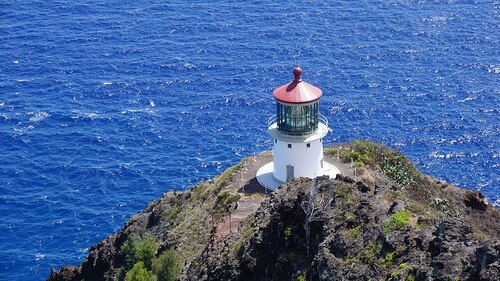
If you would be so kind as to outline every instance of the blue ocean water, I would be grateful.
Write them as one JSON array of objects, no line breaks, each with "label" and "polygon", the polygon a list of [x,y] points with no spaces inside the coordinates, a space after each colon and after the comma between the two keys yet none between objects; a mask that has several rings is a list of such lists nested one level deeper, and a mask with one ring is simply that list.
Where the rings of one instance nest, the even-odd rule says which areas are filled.
[{"label": "blue ocean water", "polygon": [[404,152],[426,173],[465,188],[480,190],[495,204],[500,204],[500,108],[499,1],[347,0],[327,1],[163,1],[153,0],[119,1],[107,0],[87,1],[26,1],[4,0],[0,2],[0,280],[43,280],[53,267],[82,262],[90,246],[119,229],[128,218],[168,190],[186,188],[201,180],[213,177],[243,157],[270,149],[272,144],[266,132],[265,120],[275,112],[272,89],[292,79],[291,71],[297,59],[303,70],[303,79],[322,88],[321,112],[329,118],[333,132],[324,140],[331,144],[361,138],[381,142]]}]

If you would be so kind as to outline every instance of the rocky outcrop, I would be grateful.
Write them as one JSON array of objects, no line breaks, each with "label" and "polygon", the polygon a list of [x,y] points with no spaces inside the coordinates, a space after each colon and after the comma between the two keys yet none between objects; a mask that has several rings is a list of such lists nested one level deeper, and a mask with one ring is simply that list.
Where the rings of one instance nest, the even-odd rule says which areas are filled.
[{"label": "rocky outcrop", "polygon": [[[121,231],[90,248],[88,257],[81,265],[62,267],[59,271],[53,270],[47,280],[116,280],[118,271],[125,265],[124,245],[128,238],[152,234],[161,244],[158,254],[168,248],[174,248],[183,265],[179,280],[450,280],[500,280],[500,210],[489,204],[480,192],[463,190],[423,175],[411,169],[404,170],[405,179],[390,176],[394,172],[381,165],[366,164],[359,168],[364,174],[355,180],[350,174],[349,165],[345,166],[331,155],[327,160],[339,166],[344,174],[334,179],[323,177],[312,179],[300,178],[285,184],[272,193],[256,187],[251,173],[269,158],[258,158],[246,160],[212,181],[200,184],[187,192],[169,192],[129,220]],[[220,205],[251,206],[250,201],[256,206],[254,210],[244,210],[249,216],[241,220],[240,209],[230,210]],[[250,175],[246,180],[249,185],[241,187],[240,181],[244,171],[250,171]],[[239,198],[240,204],[234,204],[227,198]],[[221,214],[213,211],[217,210],[227,210]]]},{"label": "rocky outcrop", "polygon": [[[201,259],[200,267],[205,267],[187,279],[194,280],[302,280],[351,280],[494,280],[500,276],[498,268],[500,257],[499,242],[481,241],[474,237],[471,225],[459,217],[444,216],[431,223],[418,222],[418,216],[423,215],[410,211],[409,223],[389,232],[385,226],[393,215],[404,209],[414,209],[412,200],[398,199],[389,204],[380,196],[359,189],[360,184],[341,176],[337,180],[318,178],[314,181],[303,179],[288,183],[270,197],[247,223],[250,227],[250,235],[243,233],[238,237],[228,238],[225,248],[218,250],[207,249]],[[238,244],[243,245],[234,251],[227,251]]]}]

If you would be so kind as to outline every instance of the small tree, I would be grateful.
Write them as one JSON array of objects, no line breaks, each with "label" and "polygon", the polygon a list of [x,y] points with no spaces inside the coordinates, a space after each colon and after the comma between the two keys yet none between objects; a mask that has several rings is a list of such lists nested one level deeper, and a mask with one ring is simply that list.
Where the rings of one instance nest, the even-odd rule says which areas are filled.
[{"label": "small tree", "polygon": [[132,239],[128,239],[124,246],[124,250],[126,255],[126,259],[128,264],[128,268],[130,268],[138,262],[141,261],[144,263],[145,268],[150,269],[152,268],[153,261],[155,258],[156,253],[158,249],[158,245],[156,242],[154,236],[148,235],[138,242],[136,242]]},{"label": "small tree", "polygon": [[153,274],[144,267],[144,263],[142,262],[137,262],[131,270],[127,272],[126,276],[126,280],[129,281],[155,281],[157,280]]},{"label": "small tree", "polygon": [[154,261],[153,268],[156,275],[158,281],[172,281],[176,280],[176,279],[179,274],[181,270],[181,266],[177,256],[176,256],[175,252],[172,248],[165,251]]}]

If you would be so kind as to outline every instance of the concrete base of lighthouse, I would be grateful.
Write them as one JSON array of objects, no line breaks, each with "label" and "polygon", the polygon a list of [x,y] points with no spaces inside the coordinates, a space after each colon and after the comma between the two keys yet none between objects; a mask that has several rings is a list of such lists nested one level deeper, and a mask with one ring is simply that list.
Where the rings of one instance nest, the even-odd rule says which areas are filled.
[{"label": "concrete base of lighthouse", "polygon": [[[269,162],[260,168],[257,172],[256,176],[259,183],[266,188],[274,190],[282,184],[285,183],[281,181],[276,179],[273,174],[274,166],[274,162]],[[320,176],[327,175],[331,178],[335,178],[337,174],[340,174],[339,169],[332,164],[324,161],[324,165],[321,173],[316,176]]]}]

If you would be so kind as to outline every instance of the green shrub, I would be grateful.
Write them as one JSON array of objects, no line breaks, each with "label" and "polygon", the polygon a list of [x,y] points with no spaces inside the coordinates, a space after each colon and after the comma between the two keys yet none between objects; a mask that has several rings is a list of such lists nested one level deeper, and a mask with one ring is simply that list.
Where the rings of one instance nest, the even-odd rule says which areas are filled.
[{"label": "green shrub", "polygon": [[150,235],[148,235],[138,242],[137,242],[132,239],[127,240],[124,246],[124,250],[128,267],[129,268],[133,266],[138,262],[142,262],[146,268],[151,269],[154,258],[158,249],[158,245],[154,237]]},{"label": "green shrub", "polygon": [[214,207],[215,211],[222,213],[226,212],[227,211],[227,207],[232,203],[236,202],[240,199],[240,195],[238,193],[230,191],[222,191],[218,196],[215,202]]},{"label": "green shrub", "polygon": [[157,280],[153,274],[145,268],[144,264],[141,260],[140,262],[135,263],[132,269],[126,273],[126,280],[129,281],[155,281]]},{"label": "green shrub", "polygon": [[284,234],[285,240],[287,240],[291,237],[292,233],[292,227],[290,226],[286,227],[284,230]]},{"label": "green shrub", "polygon": [[176,279],[179,274],[181,270],[181,266],[178,258],[175,253],[174,249],[170,249],[163,252],[158,258],[154,260],[153,267],[155,273],[158,281],[172,281],[176,280]]},{"label": "green shrub", "polygon": [[203,183],[198,183],[196,186],[190,189],[190,196],[188,200],[190,202],[198,201],[203,192],[206,187],[207,186]]},{"label": "green shrub", "polygon": [[360,226],[356,226],[358,227],[353,228],[348,231],[347,236],[352,239],[354,239],[358,238],[358,235],[359,237],[361,227]]},{"label": "green shrub", "polygon": [[384,157],[381,163],[382,170],[387,176],[395,181],[404,187],[410,187],[416,185],[416,179],[415,175],[416,171],[410,163],[404,163],[408,160],[403,156],[395,153],[392,157]]},{"label": "green shrub", "polygon": [[306,281],[306,279],[304,275],[300,274],[297,278],[297,281]]},{"label": "green shrub", "polygon": [[340,157],[343,162],[350,162],[351,160],[357,163],[366,165],[367,164],[372,165],[377,161],[379,157],[380,151],[383,147],[372,142],[365,140],[355,140],[353,144],[350,149],[348,148],[340,148],[337,150],[332,152],[338,153]]},{"label": "green shrub", "polygon": [[166,250],[159,257],[155,257],[158,250],[159,246],[154,237],[149,234],[139,241],[129,238],[126,242],[123,250],[126,257],[127,266],[119,270],[117,278],[120,281],[125,280],[129,281],[134,280],[147,281],[151,280],[158,281],[168,281],[175,280],[181,271],[181,264],[173,249]]},{"label": "green shrub", "polygon": [[171,208],[167,213],[167,218],[171,221],[173,221],[177,216],[180,213],[181,209],[177,204],[174,204]]},{"label": "green shrub", "polygon": [[324,149],[324,154],[326,155],[333,156],[337,156],[337,155],[340,151],[341,148],[333,148],[329,147]]},{"label": "green shrub", "polygon": [[375,167],[379,165],[384,174],[397,182],[404,187],[410,187],[415,186],[418,181],[421,180],[421,175],[417,168],[402,154],[400,152],[394,151],[382,145],[379,145],[366,140],[356,140],[347,148],[339,147],[341,148],[327,150],[328,154],[338,153],[343,162],[350,162],[351,160],[359,164],[368,165]]},{"label": "green shrub", "polygon": [[386,235],[391,232],[391,231],[400,229],[409,224],[410,214],[411,214],[409,210],[400,210],[402,211],[398,211],[391,216],[388,221],[385,225],[384,232]]},{"label": "green shrub", "polygon": [[392,265],[394,257],[394,253],[390,252],[388,253],[387,253],[386,257],[381,260],[380,263],[380,267],[382,270],[386,270],[387,269]]},{"label": "green shrub", "polygon": [[381,251],[382,245],[373,242],[371,243],[363,249],[361,257],[365,260],[368,265],[372,266],[376,260],[379,252]]}]

